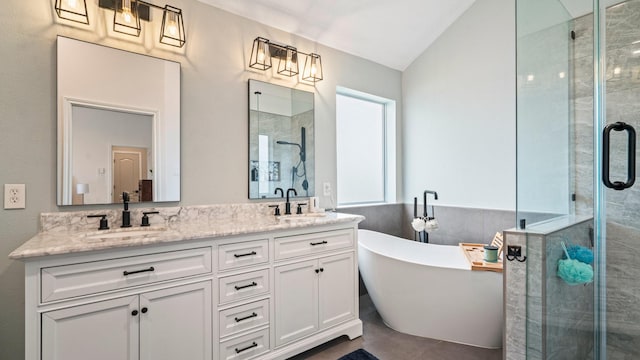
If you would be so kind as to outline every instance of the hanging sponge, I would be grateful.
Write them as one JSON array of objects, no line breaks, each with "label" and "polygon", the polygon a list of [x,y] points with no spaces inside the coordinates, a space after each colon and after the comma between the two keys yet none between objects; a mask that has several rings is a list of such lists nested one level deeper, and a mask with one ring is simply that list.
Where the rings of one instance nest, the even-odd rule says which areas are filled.
[{"label": "hanging sponge", "polygon": [[571,259],[577,260],[586,264],[592,264],[594,259],[593,251],[585,247],[577,245],[571,245],[567,247],[567,251]]},{"label": "hanging sponge", "polygon": [[594,274],[593,269],[590,265],[575,259],[572,259],[563,241],[561,243],[562,247],[566,255],[566,259],[562,259],[558,261],[557,275],[567,283],[570,285],[575,285],[592,283]]}]

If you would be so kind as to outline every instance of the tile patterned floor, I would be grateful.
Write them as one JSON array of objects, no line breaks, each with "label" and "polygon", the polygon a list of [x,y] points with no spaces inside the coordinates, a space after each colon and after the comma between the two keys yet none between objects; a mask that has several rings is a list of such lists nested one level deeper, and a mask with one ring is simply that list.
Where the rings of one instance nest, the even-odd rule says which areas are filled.
[{"label": "tile patterned floor", "polygon": [[362,337],[350,341],[347,337],[341,337],[292,358],[289,360],[334,360],[359,348],[363,348],[381,360],[502,360],[502,349],[494,350],[484,349],[442,341],[418,337],[397,332],[387,327],[383,322],[367,295],[360,297],[360,317],[364,325],[364,333]]}]

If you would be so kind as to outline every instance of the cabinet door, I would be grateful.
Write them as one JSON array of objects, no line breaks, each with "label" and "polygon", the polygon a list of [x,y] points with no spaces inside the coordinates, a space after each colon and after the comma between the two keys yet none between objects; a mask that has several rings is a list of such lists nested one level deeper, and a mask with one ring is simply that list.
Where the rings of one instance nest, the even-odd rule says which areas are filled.
[{"label": "cabinet door", "polygon": [[115,360],[138,360],[138,329],[139,317],[137,312],[138,306],[138,295],[121,298],[42,313],[42,360]]},{"label": "cabinet door", "polygon": [[313,333],[318,330],[318,272],[317,260],[311,260],[283,266],[275,267],[275,322],[276,346],[281,345]]},{"label": "cabinet door", "polygon": [[320,330],[354,318],[355,316],[355,273],[353,253],[343,254],[319,259],[319,268],[322,270],[319,275],[319,312]]},{"label": "cabinet door", "polygon": [[211,281],[202,282],[140,294],[140,360],[174,360],[178,359],[199,360],[212,360],[212,308]]}]

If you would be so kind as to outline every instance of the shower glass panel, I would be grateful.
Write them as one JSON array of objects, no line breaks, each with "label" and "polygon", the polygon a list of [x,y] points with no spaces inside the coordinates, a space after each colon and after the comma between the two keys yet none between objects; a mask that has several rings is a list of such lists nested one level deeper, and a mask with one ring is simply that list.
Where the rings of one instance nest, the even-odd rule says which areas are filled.
[{"label": "shower glass panel", "polygon": [[[640,129],[640,0],[622,1],[517,0],[517,88],[518,94],[517,133],[518,159],[517,226],[527,234],[527,310],[526,359],[640,359],[640,309],[636,304],[640,293],[640,206],[640,187],[636,181],[638,158],[636,129]],[[569,255],[594,271],[592,281],[588,274],[579,279],[559,275],[564,254],[563,245],[570,248]],[[590,262],[588,254],[593,254],[596,258]]]},{"label": "shower glass panel", "polygon": [[[640,181],[631,185],[637,174],[631,174],[638,163],[637,147],[632,154],[629,145],[637,140],[638,134],[633,134],[625,130],[611,132],[609,157],[611,182],[627,182],[630,187],[620,190],[599,186],[599,227],[601,231],[602,243],[601,252],[606,255],[606,269],[603,273],[599,299],[602,305],[601,328],[603,332],[602,341],[607,345],[600,351],[610,359],[640,359],[640,308],[637,303],[640,296],[640,191]],[[615,123],[625,124],[628,129],[640,130],[640,0],[600,2],[600,47],[602,63],[601,80],[603,84],[602,119],[597,126],[606,128]],[[606,150],[602,160],[607,158]]]}]

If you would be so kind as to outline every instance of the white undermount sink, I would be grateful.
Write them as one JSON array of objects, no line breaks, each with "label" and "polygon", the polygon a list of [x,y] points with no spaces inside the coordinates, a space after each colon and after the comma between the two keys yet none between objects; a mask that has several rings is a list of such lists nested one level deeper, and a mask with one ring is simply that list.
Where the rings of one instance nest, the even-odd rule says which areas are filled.
[{"label": "white undermount sink", "polygon": [[288,221],[292,222],[299,221],[311,221],[318,218],[325,217],[327,213],[323,212],[318,212],[320,213],[310,213],[300,214],[284,215],[278,216],[278,220],[281,221]]},{"label": "white undermount sink", "polygon": [[85,237],[89,239],[107,239],[118,238],[143,237],[148,236],[157,235],[167,230],[163,228],[151,228],[147,229],[139,228],[134,229],[119,229],[98,231],[85,234]]}]

